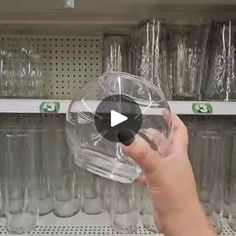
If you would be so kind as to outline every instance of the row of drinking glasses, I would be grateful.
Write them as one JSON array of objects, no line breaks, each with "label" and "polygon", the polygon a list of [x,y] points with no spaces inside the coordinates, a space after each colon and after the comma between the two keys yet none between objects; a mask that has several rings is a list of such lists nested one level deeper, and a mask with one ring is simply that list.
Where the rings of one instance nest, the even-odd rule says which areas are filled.
[{"label": "row of drinking glasses", "polygon": [[205,22],[178,23],[165,21],[156,19],[152,19],[141,23],[131,36],[123,35],[107,35],[104,37],[103,62],[103,71],[118,71],[129,72],[149,80],[160,87],[168,100],[174,99],[179,100],[194,100],[198,99],[209,100],[232,100],[236,99],[236,87],[235,40],[234,27],[230,21],[224,22],[215,22],[211,21]]},{"label": "row of drinking glasses", "polygon": [[15,50],[6,48],[5,43],[0,44],[0,97],[11,97],[34,98],[44,97],[44,81],[45,77],[43,71],[42,65],[42,61],[40,56],[33,47],[29,44],[18,43],[16,46],[18,48],[14,49]]},{"label": "row of drinking glasses", "polygon": [[229,118],[225,119],[219,118],[197,118],[197,121],[187,122],[189,130],[190,141],[189,154],[195,176],[199,197],[207,215],[212,221],[217,233],[222,232],[222,217],[227,218],[232,229],[236,232],[236,210],[235,206],[236,198],[235,179],[236,157],[236,130],[235,121],[229,122]]},{"label": "row of drinking glasses", "polygon": [[33,230],[39,221],[39,217],[52,212],[58,217],[70,217],[75,215],[81,210],[83,213],[92,215],[101,213],[105,211],[109,212],[112,228],[118,232],[129,233],[136,231],[140,220],[140,213],[142,214],[143,224],[150,230],[154,231],[155,229],[152,212],[152,206],[145,189],[137,184],[123,184],[107,180],[83,170],[75,166],[67,145],[65,131],[64,117],[44,118],[37,116],[29,116],[25,115],[13,117],[5,115],[0,117],[0,187],[0,216],[5,217],[7,230],[11,233],[24,233]]}]

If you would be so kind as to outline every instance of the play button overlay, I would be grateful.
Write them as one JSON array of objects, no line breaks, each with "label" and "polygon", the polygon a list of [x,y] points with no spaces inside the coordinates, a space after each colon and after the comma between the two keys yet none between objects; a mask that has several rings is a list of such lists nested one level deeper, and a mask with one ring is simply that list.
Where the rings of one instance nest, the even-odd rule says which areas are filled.
[{"label": "play button overlay", "polygon": [[140,108],[138,104],[131,97],[124,95],[113,95],[108,97],[101,101],[97,107],[95,114],[95,124],[98,131],[102,136],[110,141],[115,142],[119,142],[118,137],[117,137],[121,130],[123,132],[127,130],[134,135],[138,132],[141,126],[142,122],[142,113]]},{"label": "play button overlay", "polygon": [[119,124],[120,124],[125,121],[128,120],[128,117],[121,114],[113,110],[111,110],[111,118],[110,116],[111,127],[113,127]]}]

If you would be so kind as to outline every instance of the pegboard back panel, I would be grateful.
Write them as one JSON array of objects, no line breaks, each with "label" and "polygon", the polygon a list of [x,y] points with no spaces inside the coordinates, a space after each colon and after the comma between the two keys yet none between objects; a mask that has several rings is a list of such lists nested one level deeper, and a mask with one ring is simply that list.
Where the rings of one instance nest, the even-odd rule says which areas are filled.
[{"label": "pegboard back panel", "polygon": [[47,98],[60,99],[71,99],[76,92],[80,89],[88,82],[102,74],[102,36],[31,36],[23,36],[1,35],[0,48],[2,47],[5,50],[20,54],[21,47],[30,47],[41,56],[41,65],[45,78],[45,93]]}]

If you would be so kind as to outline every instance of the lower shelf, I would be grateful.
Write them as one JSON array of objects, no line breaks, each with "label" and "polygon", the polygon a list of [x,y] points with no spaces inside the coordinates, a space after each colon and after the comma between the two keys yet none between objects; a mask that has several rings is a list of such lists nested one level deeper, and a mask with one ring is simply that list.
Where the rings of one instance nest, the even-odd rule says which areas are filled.
[{"label": "lower shelf", "polygon": [[[110,235],[120,235],[113,231],[109,225],[109,214],[105,213],[97,215],[88,215],[80,213],[75,216],[68,218],[60,218],[56,217],[51,213],[41,217],[38,226],[31,233],[25,234],[25,236],[34,235],[41,236],[45,235],[49,236],[61,236],[74,235],[72,236],[81,235],[85,236]],[[226,220],[223,220],[223,231],[220,236],[236,236],[236,234],[232,231],[228,225]],[[150,232],[140,225],[136,233],[132,234],[141,236],[144,235],[157,236],[157,234]],[[0,236],[9,236],[4,225],[5,225],[5,221],[2,217],[0,220]],[[159,236],[164,236],[160,234]]]}]

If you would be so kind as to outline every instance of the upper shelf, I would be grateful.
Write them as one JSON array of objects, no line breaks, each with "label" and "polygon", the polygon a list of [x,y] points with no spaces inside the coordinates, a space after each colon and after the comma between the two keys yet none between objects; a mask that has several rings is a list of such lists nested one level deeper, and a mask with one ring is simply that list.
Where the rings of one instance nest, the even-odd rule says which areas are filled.
[{"label": "upper shelf", "polygon": [[[33,99],[0,99],[0,113],[55,113],[64,114],[67,112],[69,104],[70,104],[70,100],[55,100]],[[172,111],[177,114],[184,115],[236,115],[236,102],[228,102],[218,101],[220,102],[212,101],[168,101]]]},{"label": "upper shelf", "polygon": [[234,19],[236,18],[236,0],[149,0],[119,0],[115,1],[107,0],[75,0],[75,9],[64,9],[64,0],[18,0],[13,2],[8,0],[0,0],[0,30],[2,30],[4,25],[7,25],[4,29],[20,27],[23,31],[23,26],[27,27],[32,26],[31,29],[33,30],[37,29],[36,25],[43,25],[48,28],[51,25],[56,25],[66,29],[68,25],[72,27],[76,25],[92,25],[121,24],[130,25],[137,24],[140,20],[156,16],[160,18],[172,18],[176,19],[182,17],[192,18],[208,16],[207,17]]}]

